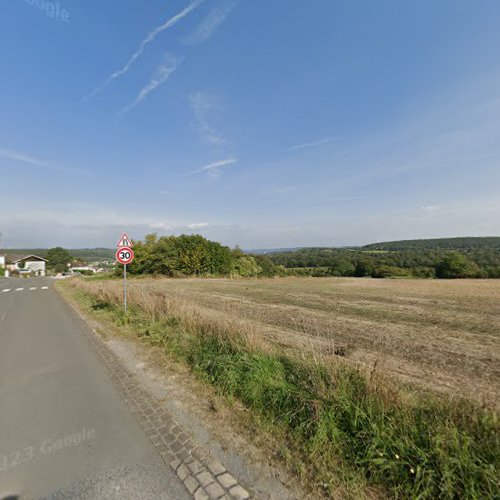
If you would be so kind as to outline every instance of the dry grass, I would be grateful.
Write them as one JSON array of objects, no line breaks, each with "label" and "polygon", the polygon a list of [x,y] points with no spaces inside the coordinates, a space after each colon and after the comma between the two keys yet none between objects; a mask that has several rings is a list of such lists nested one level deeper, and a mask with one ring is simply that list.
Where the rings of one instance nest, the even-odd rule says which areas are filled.
[{"label": "dry grass", "polygon": [[[183,280],[131,280],[130,285],[131,301],[138,300],[154,313],[161,314],[168,301],[185,312],[184,317],[190,321],[210,320],[218,324],[224,323],[226,330],[236,330],[261,346],[280,346],[290,349],[306,350],[325,361],[342,359],[350,363],[396,377],[415,386],[467,397],[497,406],[500,401],[500,280],[398,280],[285,278],[264,280],[187,279]],[[88,283],[120,295],[121,283],[100,281]]]}]

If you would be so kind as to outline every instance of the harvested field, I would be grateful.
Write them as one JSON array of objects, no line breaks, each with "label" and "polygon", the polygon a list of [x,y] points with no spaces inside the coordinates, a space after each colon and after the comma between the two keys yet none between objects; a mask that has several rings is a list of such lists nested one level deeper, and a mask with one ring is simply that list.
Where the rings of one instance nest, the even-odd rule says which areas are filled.
[{"label": "harvested field", "polygon": [[[497,405],[500,400],[500,280],[379,280],[347,278],[286,278],[262,280],[194,279],[176,280],[137,280],[131,282],[131,291],[138,288],[155,289],[194,305],[202,315],[220,315],[252,326],[264,341],[290,348],[306,349],[323,358],[337,358],[388,374],[419,387],[465,396]],[[118,283],[103,283],[98,286],[118,286]]]},{"label": "harvested field", "polygon": [[[159,347],[167,357],[185,364],[202,380],[216,387],[224,395],[237,400],[257,418],[253,423],[275,432],[293,469],[319,493],[336,498],[378,497],[379,487],[395,498],[493,498],[498,496],[498,414],[492,406],[499,406],[498,352],[498,284],[492,281],[406,281],[351,279],[202,280],[132,279],[129,289],[129,312],[123,313],[123,290],[119,280],[71,279],[64,288],[93,315],[115,325],[152,346]],[[466,402],[463,397],[487,402],[486,409]],[[457,394],[457,398],[435,398],[434,393]],[[387,379],[407,382],[406,390]]]}]

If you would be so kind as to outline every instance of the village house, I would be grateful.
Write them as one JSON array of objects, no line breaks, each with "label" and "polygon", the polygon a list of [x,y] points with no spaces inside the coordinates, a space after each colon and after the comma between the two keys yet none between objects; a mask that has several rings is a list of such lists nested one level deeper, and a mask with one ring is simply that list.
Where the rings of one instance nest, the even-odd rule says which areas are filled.
[{"label": "village house", "polygon": [[11,273],[28,274],[32,274],[36,276],[46,276],[46,266],[47,260],[41,257],[34,255],[30,255],[20,258],[12,258],[6,257],[6,262],[5,266],[7,270]]}]

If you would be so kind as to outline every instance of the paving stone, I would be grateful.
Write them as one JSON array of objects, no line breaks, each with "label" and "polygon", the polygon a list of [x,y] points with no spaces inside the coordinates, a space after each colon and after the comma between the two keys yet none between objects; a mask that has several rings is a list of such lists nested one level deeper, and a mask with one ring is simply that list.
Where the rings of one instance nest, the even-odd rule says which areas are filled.
[{"label": "paving stone", "polygon": [[190,473],[190,472],[186,465],[182,464],[181,464],[177,470],[176,472],[181,481],[184,481]]},{"label": "paving stone", "polygon": [[181,465],[181,461],[177,458],[170,463],[171,467],[175,470]]},{"label": "paving stone", "polygon": [[204,487],[213,482],[214,482],[214,477],[207,471],[203,471],[205,472],[202,472],[196,476],[197,478]]},{"label": "paving stone", "polygon": [[228,489],[237,484],[236,480],[232,475],[228,473],[225,473],[217,477],[217,479],[221,484],[224,488]]},{"label": "paving stone", "polygon": [[189,476],[185,479],[184,484],[190,493],[193,494],[199,486],[199,482],[196,478],[192,476]]},{"label": "paving stone", "polygon": [[184,448],[182,448],[177,454],[178,458],[182,460],[184,462],[191,461],[192,459],[192,458],[188,451]]},{"label": "paving stone", "polygon": [[182,443],[180,443],[177,439],[170,444],[170,448],[176,453],[183,447]]},{"label": "paving stone", "polygon": [[194,495],[194,499],[197,500],[209,500],[209,497],[203,489],[202,487],[199,487],[196,491]]},{"label": "paving stone", "polygon": [[189,465],[189,467],[194,474],[197,474],[203,471],[204,469],[203,465],[196,459],[194,459]]},{"label": "paving stone", "polygon": [[203,462],[205,462],[207,466],[215,475],[219,475],[224,473],[226,470],[218,461],[211,459],[207,459]]},{"label": "paving stone", "polygon": [[229,492],[232,497],[237,500],[245,500],[249,498],[250,496],[249,494],[245,489],[238,485],[239,486],[234,486]]},{"label": "paving stone", "polygon": [[205,488],[210,498],[214,500],[220,498],[225,492],[224,490],[218,483],[214,482]]}]

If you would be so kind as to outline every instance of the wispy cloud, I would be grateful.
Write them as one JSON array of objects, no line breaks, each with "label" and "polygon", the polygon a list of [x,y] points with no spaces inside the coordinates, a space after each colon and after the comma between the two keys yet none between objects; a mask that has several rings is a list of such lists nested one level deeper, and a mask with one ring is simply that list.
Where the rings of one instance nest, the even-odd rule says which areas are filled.
[{"label": "wispy cloud", "polygon": [[237,2],[232,2],[225,6],[214,7],[198,26],[191,35],[188,36],[183,42],[190,45],[204,42],[211,37],[214,33],[224,22],[236,5]]},{"label": "wispy cloud", "polygon": [[294,151],[303,149],[316,147],[325,144],[340,140],[342,139],[339,137],[332,136],[309,142],[303,143],[292,146],[288,148],[288,151]]},{"label": "wispy cloud", "polygon": [[26,153],[4,148],[0,148],[0,160],[6,160],[10,162],[14,162],[23,164],[32,167],[40,168],[48,170],[77,174],[85,174],[89,173],[77,169],[73,169],[56,165],[48,161],[37,158]]},{"label": "wispy cloud", "polygon": [[426,212],[434,212],[439,210],[440,208],[440,206],[434,205],[426,205],[421,207],[420,206],[420,210]]},{"label": "wispy cloud", "polygon": [[195,116],[195,126],[203,140],[212,144],[219,145],[225,143],[225,138],[216,131],[209,123],[208,118],[208,114],[216,108],[214,97],[204,92],[197,92],[189,97],[189,102]]},{"label": "wispy cloud", "polygon": [[35,167],[39,167],[50,168],[49,163],[24,153],[8,149],[0,148],[0,159],[18,162],[30,165]]},{"label": "wispy cloud", "polygon": [[186,7],[181,11],[153,30],[143,39],[138,48],[128,60],[124,66],[110,75],[103,84],[93,91],[89,96],[89,98],[93,97],[103,90],[108,85],[114,80],[127,72],[133,64],[143,53],[147,45],[154,41],[157,36],[164,31],[174,26],[178,22],[190,13],[206,0],[194,0]]},{"label": "wispy cloud", "polygon": [[135,100],[121,110],[120,115],[130,110],[138,105],[153,91],[164,83],[177,68],[182,60],[171,54],[166,54],[164,60],[157,68],[154,75],[146,86],[141,89]]},{"label": "wispy cloud", "polygon": [[237,162],[235,158],[231,157],[226,159],[213,162],[202,167],[198,169],[191,173],[192,175],[200,173],[207,172],[214,176],[220,175],[220,169],[228,166]]}]

